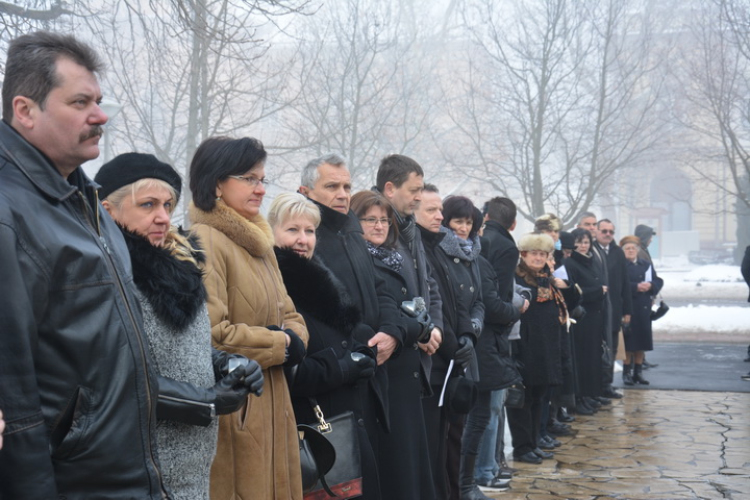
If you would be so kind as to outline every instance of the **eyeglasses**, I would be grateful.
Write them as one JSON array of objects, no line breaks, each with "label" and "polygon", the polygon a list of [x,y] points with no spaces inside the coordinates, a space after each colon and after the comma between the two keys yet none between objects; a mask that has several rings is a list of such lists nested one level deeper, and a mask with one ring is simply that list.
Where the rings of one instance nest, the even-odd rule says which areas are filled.
[{"label": "eyeglasses", "polygon": [[258,184],[262,184],[264,187],[268,185],[270,181],[265,178],[261,179],[251,175],[250,176],[230,175],[228,177],[246,182],[249,186],[255,188]]},{"label": "eyeglasses", "polygon": [[614,230],[606,229],[602,229],[598,231],[602,233],[603,234],[610,234],[614,235],[615,233],[615,231]]},{"label": "eyeglasses", "polygon": [[370,217],[368,218],[360,218],[359,220],[365,224],[371,227],[375,227],[379,223],[385,227],[389,227],[392,223],[391,219],[387,218],[378,218]]}]

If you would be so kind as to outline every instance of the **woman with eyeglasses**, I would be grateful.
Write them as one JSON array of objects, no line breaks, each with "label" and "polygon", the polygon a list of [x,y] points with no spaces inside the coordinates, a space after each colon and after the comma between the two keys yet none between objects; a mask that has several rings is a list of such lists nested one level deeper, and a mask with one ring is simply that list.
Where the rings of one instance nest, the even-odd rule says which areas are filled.
[{"label": "woman with eyeglasses", "polygon": [[591,249],[592,237],[588,230],[580,228],[570,231],[575,243],[575,251],[564,261],[570,283],[580,291],[579,303],[585,311],[585,315],[577,319],[577,323],[571,327],[573,349],[575,358],[576,388],[576,412],[587,415],[593,414],[602,404],[598,399],[602,396],[604,388],[602,384],[602,333],[606,326],[605,301],[608,290]]},{"label": "woman with eyeglasses", "polygon": [[265,151],[261,142],[252,138],[235,139],[216,137],[205,140],[196,151],[190,167],[190,186],[193,196],[190,212],[194,230],[205,247],[204,283],[208,293],[208,305],[214,347],[256,360],[263,368],[265,383],[262,396],[236,413],[221,417],[217,453],[211,472],[211,498],[220,499],[240,498],[288,500],[302,500],[302,490],[297,429],[284,368],[296,366],[304,357],[308,335],[305,323],[286,291],[273,249],[274,241],[272,229],[259,211],[265,192]]},{"label": "woman with eyeglasses", "polygon": [[420,340],[428,340],[431,327],[429,316],[426,312],[412,314],[405,312],[415,298],[409,291],[403,273],[404,257],[397,251],[398,229],[394,221],[394,211],[390,203],[381,195],[372,191],[361,191],[351,198],[351,208],[359,219],[368,248],[373,257],[376,276],[383,280],[384,292],[391,297],[400,313],[398,317],[380,318],[389,325],[386,331],[399,331],[399,345],[393,355],[380,369],[386,368],[388,375],[388,397],[390,424],[390,433],[380,432],[378,439],[379,470],[382,498],[392,500],[436,499],[433,483],[422,402],[423,389],[430,382],[421,379],[420,352],[418,344]]}]

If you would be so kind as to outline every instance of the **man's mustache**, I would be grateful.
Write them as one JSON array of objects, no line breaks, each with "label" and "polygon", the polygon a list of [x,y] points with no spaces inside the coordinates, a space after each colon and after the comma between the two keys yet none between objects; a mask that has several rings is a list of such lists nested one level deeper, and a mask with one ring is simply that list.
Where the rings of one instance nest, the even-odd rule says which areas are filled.
[{"label": "man's mustache", "polygon": [[104,131],[103,127],[98,125],[94,125],[87,133],[81,134],[80,138],[80,142],[83,142],[89,139],[103,135]]}]

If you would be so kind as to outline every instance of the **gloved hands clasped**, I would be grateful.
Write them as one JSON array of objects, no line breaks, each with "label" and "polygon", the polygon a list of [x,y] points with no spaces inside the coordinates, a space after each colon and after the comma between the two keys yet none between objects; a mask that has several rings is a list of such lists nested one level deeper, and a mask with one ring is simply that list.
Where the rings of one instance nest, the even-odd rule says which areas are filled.
[{"label": "gloved hands clasped", "polygon": [[269,330],[278,331],[282,331],[290,337],[290,342],[286,349],[286,358],[283,364],[285,366],[294,366],[300,363],[304,358],[306,350],[303,342],[293,330],[289,329],[282,329],[275,325],[266,326]]},{"label": "gloved hands clasped", "polygon": [[360,379],[368,379],[374,375],[376,366],[376,360],[368,355],[358,352],[352,352],[347,350],[338,360],[339,365],[345,379],[349,384]]},{"label": "gloved hands clasped", "polygon": [[473,341],[469,335],[462,335],[458,340],[458,349],[455,351],[454,356],[455,361],[463,368],[467,368],[473,357],[474,346]]}]

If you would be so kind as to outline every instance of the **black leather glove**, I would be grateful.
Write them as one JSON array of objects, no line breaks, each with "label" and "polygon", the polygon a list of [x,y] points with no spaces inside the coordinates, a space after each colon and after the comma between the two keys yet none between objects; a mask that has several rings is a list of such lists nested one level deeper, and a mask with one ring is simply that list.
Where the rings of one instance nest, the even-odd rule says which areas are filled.
[{"label": "black leather glove", "polygon": [[579,305],[570,312],[570,317],[576,320],[580,320],[581,319],[586,315],[586,311],[584,307],[580,305]]},{"label": "black leather glove", "polygon": [[467,367],[472,359],[472,354],[474,350],[474,346],[471,338],[467,335],[462,335],[464,336],[459,337],[458,342],[459,348],[455,351],[454,356],[455,361],[463,368]]},{"label": "black leather glove", "polygon": [[290,336],[290,343],[286,348],[286,357],[283,366],[293,366],[299,364],[304,358],[306,350],[303,342],[292,329],[287,329],[283,330],[275,325],[266,326],[269,330],[282,331]]},{"label": "black leather glove", "polygon": [[347,383],[352,383],[359,379],[367,379],[374,375],[376,365],[376,361],[372,358],[362,353],[356,352],[345,351],[342,357],[338,359],[339,366],[342,371],[344,379]]},{"label": "black leather glove", "polygon": [[230,363],[237,363],[240,358],[247,360],[246,357],[239,354],[231,354],[225,351],[212,348],[212,360],[215,377],[215,380],[218,381],[229,373],[230,369]]},{"label": "black leather glove", "polygon": [[240,409],[244,405],[250,391],[245,385],[243,380],[246,372],[243,368],[238,368],[227,375],[214,385],[214,387],[208,390],[211,394],[217,415],[222,415],[232,413]]},{"label": "black leather glove", "polygon": [[434,327],[433,323],[431,322],[431,318],[428,312],[425,310],[420,312],[416,318],[417,321],[421,327],[421,332],[417,339],[419,343],[426,343],[430,341],[431,336],[431,332]]},{"label": "black leather glove", "polygon": [[262,369],[258,363],[243,356],[237,354],[233,354],[229,362],[229,369],[232,373],[236,370],[243,373],[242,383],[249,391],[259,397],[263,393],[264,377]]},{"label": "black leather glove", "polygon": [[471,321],[473,332],[476,338],[478,338],[481,334],[483,327],[482,321],[476,318],[472,318]]}]

